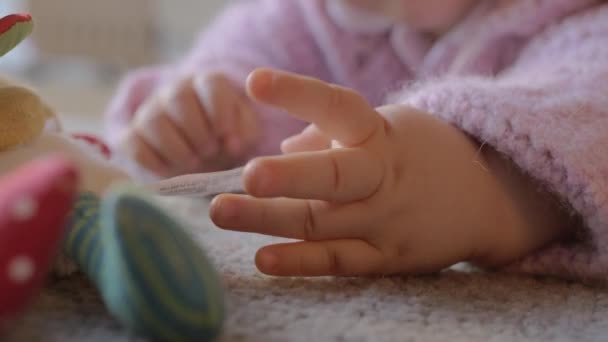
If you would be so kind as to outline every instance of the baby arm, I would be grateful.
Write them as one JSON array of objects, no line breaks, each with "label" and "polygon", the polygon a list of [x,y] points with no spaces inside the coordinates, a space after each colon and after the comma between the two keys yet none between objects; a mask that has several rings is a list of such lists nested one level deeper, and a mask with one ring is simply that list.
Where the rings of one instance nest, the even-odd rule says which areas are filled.
[{"label": "baby arm", "polygon": [[510,269],[569,277],[605,279],[608,214],[606,195],[608,191],[607,112],[608,46],[602,43],[608,20],[608,6],[595,12],[570,19],[546,32],[529,45],[512,68],[496,78],[464,77],[433,81],[402,93],[395,101],[398,105],[373,110],[354,92],[306,78],[263,70],[252,75],[249,85],[251,95],[262,102],[281,107],[297,117],[313,123],[304,132],[282,143],[286,156],[255,159],[245,169],[244,180],[248,193],[253,196],[223,195],[216,198],[210,212],[215,223],[224,228],[297,239],[303,242],[268,246],[259,251],[255,260],[262,271],[274,275],[352,275],[432,272],[460,261],[472,261],[489,266],[513,265]]},{"label": "baby arm", "polygon": [[191,51],[175,64],[136,72],[127,77],[108,112],[109,134],[112,146],[128,158],[159,175],[172,175],[194,171],[213,170],[229,167],[252,155],[277,153],[280,140],[302,129],[302,124],[269,108],[251,103],[244,93],[244,82],[247,74],[257,66],[268,66],[318,76],[322,73],[314,45],[294,1],[259,0],[239,3],[230,7],[201,36]]},{"label": "baby arm", "polygon": [[608,57],[608,47],[605,43],[605,33],[608,28],[608,6],[603,6],[594,11],[569,19],[538,37],[525,48],[514,66],[495,79],[474,77],[447,79],[422,85],[415,89],[406,91],[397,98],[396,102],[416,107],[440,117],[476,137],[480,142],[493,147],[512,161],[525,174],[555,196],[562,208],[578,219],[554,222],[554,228],[533,225],[534,232],[546,229],[558,230],[565,228],[568,238],[548,245],[536,253],[527,256],[510,268],[515,271],[581,278],[605,279],[608,218],[606,195],[608,191],[608,154],[605,149],[608,144],[608,111],[608,66],[605,62]]}]

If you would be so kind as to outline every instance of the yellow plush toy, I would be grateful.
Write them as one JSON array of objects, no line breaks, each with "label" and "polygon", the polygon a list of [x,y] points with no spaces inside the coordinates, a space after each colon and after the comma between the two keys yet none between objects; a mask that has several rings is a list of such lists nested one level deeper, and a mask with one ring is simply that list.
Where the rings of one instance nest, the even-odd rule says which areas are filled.
[{"label": "yellow plush toy", "polygon": [[0,78],[0,108],[2,108],[2,116],[0,116],[0,152],[31,141],[39,136],[49,121],[52,122],[57,121],[51,109],[31,90],[17,85],[7,79]]}]

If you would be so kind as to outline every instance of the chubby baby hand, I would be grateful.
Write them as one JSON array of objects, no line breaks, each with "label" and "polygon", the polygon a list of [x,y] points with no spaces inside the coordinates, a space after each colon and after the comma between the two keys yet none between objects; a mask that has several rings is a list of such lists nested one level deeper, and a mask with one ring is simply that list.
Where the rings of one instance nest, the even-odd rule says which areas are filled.
[{"label": "chubby baby hand", "polygon": [[241,159],[248,147],[258,139],[257,116],[245,93],[222,74],[209,74],[183,78],[161,89],[140,106],[130,126],[123,132],[116,148],[119,155],[158,176],[165,177],[194,172],[214,171],[230,167]]},{"label": "chubby baby hand", "polygon": [[486,265],[502,265],[518,258],[556,237],[562,220],[547,200],[536,192],[536,187],[490,149],[485,149],[460,130],[433,116],[407,106],[392,106],[373,109],[354,91],[297,75],[263,69],[253,73],[248,82],[249,95],[261,102],[281,108],[299,118],[312,123],[306,130],[283,143],[284,156],[256,158],[245,168],[244,183],[248,195],[222,195],[215,198],[211,208],[211,218],[221,228],[291,238],[299,242],[267,246],[258,251],[255,262],[262,272],[273,275],[294,276],[408,274],[434,272],[462,261],[471,261]]}]

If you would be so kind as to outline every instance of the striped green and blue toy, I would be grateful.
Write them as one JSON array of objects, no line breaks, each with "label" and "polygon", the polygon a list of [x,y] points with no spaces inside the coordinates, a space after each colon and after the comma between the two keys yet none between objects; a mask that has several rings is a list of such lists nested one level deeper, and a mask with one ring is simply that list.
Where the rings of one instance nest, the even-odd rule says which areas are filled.
[{"label": "striped green and blue toy", "polygon": [[82,193],[79,197],[70,218],[68,235],[65,245],[65,252],[74,259],[99,289],[109,311],[129,329],[161,341],[213,341],[220,332],[224,317],[223,293],[219,277],[206,255],[177,221],[165,214],[140,194],[113,190],[101,200],[93,193]]}]

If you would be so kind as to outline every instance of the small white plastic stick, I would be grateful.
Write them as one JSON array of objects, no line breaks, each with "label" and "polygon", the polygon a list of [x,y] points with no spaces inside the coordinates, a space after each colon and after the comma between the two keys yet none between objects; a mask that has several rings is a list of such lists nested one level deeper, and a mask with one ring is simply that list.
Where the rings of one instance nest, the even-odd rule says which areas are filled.
[{"label": "small white plastic stick", "polygon": [[242,178],[243,168],[238,168],[230,170],[217,172],[194,174],[180,176],[156,182],[147,186],[149,189],[162,196],[178,196],[203,197],[225,193],[242,193],[243,189]]}]

